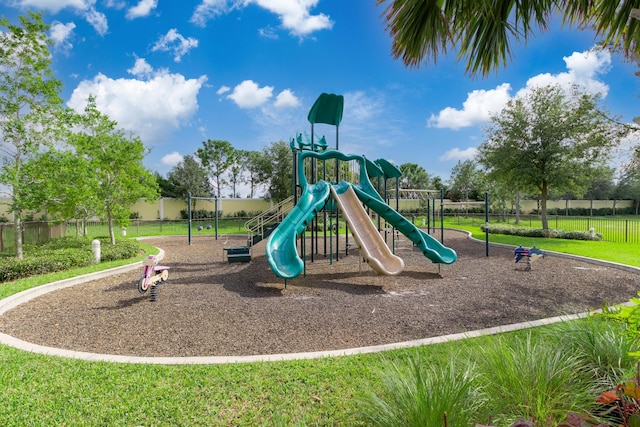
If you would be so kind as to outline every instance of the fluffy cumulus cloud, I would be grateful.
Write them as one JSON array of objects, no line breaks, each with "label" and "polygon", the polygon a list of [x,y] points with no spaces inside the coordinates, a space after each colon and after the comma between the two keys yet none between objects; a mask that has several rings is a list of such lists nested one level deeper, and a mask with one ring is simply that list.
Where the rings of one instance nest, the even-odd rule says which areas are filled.
[{"label": "fluffy cumulus cloud", "polygon": [[147,145],[166,143],[169,135],[191,119],[198,110],[197,95],[206,81],[206,76],[195,79],[187,79],[179,74],[171,74],[164,70],[155,71],[142,59],[137,59],[133,68],[128,71],[135,77],[114,79],[100,73],[91,80],[82,81],[74,90],[68,102],[69,106],[79,112],[83,111],[89,96],[96,96],[96,105],[99,110],[117,122],[119,127],[140,136]]},{"label": "fluffy cumulus cloud", "polygon": [[522,95],[534,87],[541,87],[553,84],[558,84],[563,87],[568,89],[573,85],[577,85],[588,93],[595,94],[601,94],[604,98],[607,94],[609,88],[605,83],[598,79],[599,76],[608,72],[611,66],[611,56],[610,52],[600,49],[595,49],[583,52],[575,52],[571,55],[563,58],[568,71],[556,74],[544,73],[533,77],[527,81],[526,87],[519,91],[517,95]]},{"label": "fluffy cumulus cloud", "polygon": [[135,19],[140,17],[144,17],[148,16],[151,12],[153,10],[157,7],[157,0],[140,0],[138,4],[134,6],[127,10],[126,17],[128,19]]},{"label": "fluffy cumulus cloud", "polygon": [[[312,15],[311,10],[318,4],[318,0],[207,0],[203,0],[196,8],[192,16],[191,21],[197,25],[203,26],[211,19],[217,16],[238,8],[253,5],[260,7],[278,16],[282,27],[287,30],[292,34],[299,37],[304,37],[314,32],[325,29],[331,29],[333,26],[333,22],[328,15],[321,13]],[[270,37],[274,37],[274,33],[270,29],[263,33]]]},{"label": "fluffy cumulus cloud", "polygon": [[22,7],[27,8],[34,8],[47,10],[55,14],[56,13],[63,9],[68,8],[79,10],[87,10],[95,5],[95,0],[18,0],[17,4]]},{"label": "fluffy cumulus cloud", "polygon": [[512,87],[507,82],[492,90],[475,90],[468,94],[467,98],[463,103],[462,109],[457,109],[452,107],[448,107],[442,110],[436,115],[432,115],[428,121],[428,126],[442,128],[458,129],[479,124],[486,122],[490,119],[490,115],[499,112],[504,106],[510,98],[509,93]]},{"label": "fluffy cumulus cloud", "polygon": [[303,37],[317,31],[325,29],[329,29],[333,27],[333,23],[329,17],[323,13],[312,15],[310,11],[318,4],[318,0],[254,0],[251,2],[275,14],[279,17],[282,26],[292,34],[298,36]]},{"label": "fluffy cumulus cloud", "polygon": [[96,0],[18,0],[16,5],[26,8],[32,8],[45,10],[55,14],[64,9],[71,9],[84,18],[95,30],[99,35],[105,35],[108,31],[108,22],[105,14],[96,10],[95,7]]},{"label": "fluffy cumulus cloud", "polygon": [[136,58],[136,60],[133,67],[127,70],[130,74],[136,77],[143,78],[147,78],[153,75],[154,71],[153,67],[143,58]]},{"label": "fluffy cumulus cloud", "polygon": [[477,154],[477,149],[473,147],[469,147],[469,148],[462,150],[458,148],[454,148],[445,152],[445,154],[439,157],[439,161],[458,161],[473,160]]},{"label": "fluffy cumulus cloud", "polygon": [[75,23],[71,22],[66,24],[56,21],[51,24],[51,27],[49,33],[50,37],[55,44],[56,49],[65,50],[63,51],[70,50],[73,46],[70,40],[76,27]]},{"label": "fluffy cumulus cloud", "polygon": [[233,90],[227,97],[236,103],[240,108],[247,109],[259,107],[265,104],[272,96],[274,87],[270,86],[259,87],[258,84],[251,80],[246,80],[235,86]]},{"label": "fluffy cumulus cloud", "polygon": [[182,57],[192,49],[198,47],[198,40],[190,37],[186,38],[178,33],[176,29],[170,29],[166,34],[158,39],[152,48],[152,51],[156,51],[171,52],[174,56],[174,62],[180,62]]},{"label": "fluffy cumulus cloud", "polygon": [[[515,96],[523,96],[533,88],[556,84],[568,89],[575,84],[588,93],[601,94],[604,98],[608,92],[608,86],[599,79],[600,75],[607,73],[611,66],[611,55],[607,50],[595,49],[583,52],[575,52],[571,55],[563,58],[568,71],[555,74],[546,73],[540,74],[529,79],[524,87],[517,92]],[[510,98],[511,87],[507,82],[493,89],[489,90],[476,90],[468,94],[467,98],[463,103],[462,108],[446,107],[437,114],[433,114],[428,120],[428,126],[433,127],[455,129],[482,124],[489,121],[491,115],[499,112]]]},{"label": "fluffy cumulus cloud", "polygon": [[184,157],[179,153],[175,151],[165,155],[161,158],[161,164],[165,165],[166,166],[173,167],[177,165],[184,160]]},{"label": "fluffy cumulus cloud", "polygon": [[277,108],[294,108],[300,106],[300,101],[291,90],[285,89],[278,94],[275,101],[274,106]]}]

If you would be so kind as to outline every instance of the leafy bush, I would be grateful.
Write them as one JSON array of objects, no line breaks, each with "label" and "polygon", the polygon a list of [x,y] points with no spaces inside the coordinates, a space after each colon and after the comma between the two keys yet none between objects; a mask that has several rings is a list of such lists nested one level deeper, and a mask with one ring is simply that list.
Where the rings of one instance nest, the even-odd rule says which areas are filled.
[{"label": "leafy bush", "polygon": [[141,250],[139,243],[135,240],[127,239],[116,240],[116,245],[111,245],[109,238],[98,238],[101,242],[101,261],[113,261],[115,260],[132,258],[138,255]]},{"label": "leafy bush", "polygon": [[[23,260],[18,260],[14,257],[0,258],[0,283],[19,279],[27,277],[72,269],[91,265],[94,259],[92,248],[91,239],[87,238],[64,237],[49,240],[39,245],[25,245],[23,249],[25,256]],[[117,240],[115,245],[111,245],[108,237],[101,237],[101,260],[109,261],[132,258],[138,255],[141,250],[139,241],[127,239]]]},{"label": "leafy bush", "polygon": [[519,227],[503,224],[489,224],[489,226],[484,225],[480,226],[482,231],[487,231],[491,234],[498,234],[511,235],[523,237],[547,237],[563,239],[580,240],[593,240],[600,241],[603,237],[601,233],[596,233],[592,236],[589,231],[553,229],[546,230],[538,228]]}]

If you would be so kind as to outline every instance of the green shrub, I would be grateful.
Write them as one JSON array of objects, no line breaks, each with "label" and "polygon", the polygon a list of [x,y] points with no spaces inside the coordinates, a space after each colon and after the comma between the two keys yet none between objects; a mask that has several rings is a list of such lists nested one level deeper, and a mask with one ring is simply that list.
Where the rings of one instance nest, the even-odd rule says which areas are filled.
[{"label": "green shrub", "polygon": [[[63,237],[49,240],[39,245],[24,245],[24,260],[18,260],[14,257],[8,257],[0,258],[0,283],[32,276],[67,270],[90,265],[94,260],[94,255],[92,249],[92,240],[88,238]],[[116,240],[116,245],[111,245],[109,237],[100,237],[101,247],[101,260],[105,262],[136,257],[140,253],[141,249],[139,242],[135,240],[127,239]]]},{"label": "green shrub", "polygon": [[140,245],[136,240],[126,239],[117,239],[115,245],[111,245],[109,238],[99,238],[101,245],[101,260],[106,262],[115,260],[132,258],[136,256],[140,253]]},{"label": "green shrub", "polygon": [[0,260],[0,282],[4,282],[37,275],[66,270],[83,266],[90,265],[93,259],[93,255],[90,249],[66,248],[48,252],[41,251],[35,256],[28,256],[21,260],[17,260],[14,258],[7,258]]},{"label": "green shrub", "polygon": [[596,233],[592,236],[589,231],[568,230],[556,229],[550,229],[546,230],[539,228],[520,227],[504,224],[489,224],[488,228],[484,223],[481,227],[482,232],[488,231],[491,234],[497,234],[510,235],[524,237],[547,237],[563,239],[580,240],[593,240],[598,241],[602,240],[603,235],[600,233]]}]

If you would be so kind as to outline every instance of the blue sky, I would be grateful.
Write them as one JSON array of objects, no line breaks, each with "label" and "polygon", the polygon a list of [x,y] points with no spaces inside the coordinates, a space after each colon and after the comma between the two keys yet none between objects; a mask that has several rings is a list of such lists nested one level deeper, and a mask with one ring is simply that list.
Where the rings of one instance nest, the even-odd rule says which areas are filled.
[{"label": "blue sky", "polygon": [[[430,175],[447,179],[457,161],[472,158],[483,137],[483,128],[488,122],[490,113],[497,113],[508,99],[534,85],[579,83],[590,91],[603,93],[604,107],[627,123],[639,114],[640,79],[634,75],[639,66],[603,51],[588,53],[596,41],[592,32],[553,26],[525,44],[515,45],[510,63],[485,79],[465,76],[463,63],[442,55],[437,63],[410,70],[391,56],[390,41],[382,18],[383,8],[371,0],[32,0],[0,0],[1,13],[13,22],[28,10],[45,10],[45,21],[52,26],[50,36],[57,42],[53,55],[53,73],[64,82],[63,96],[69,106],[81,111],[89,95],[97,96],[97,107],[119,123],[119,127],[139,135],[151,150],[144,165],[164,175],[186,155],[191,155],[207,139],[227,140],[238,149],[259,150],[278,140],[288,141],[298,133],[311,131],[306,117],[313,102],[323,92],[345,95],[345,108],[339,132],[341,151],[374,159],[383,158],[398,164],[410,162],[423,166]],[[335,129],[325,125],[316,125],[316,133],[326,135],[330,145],[335,146]]]}]

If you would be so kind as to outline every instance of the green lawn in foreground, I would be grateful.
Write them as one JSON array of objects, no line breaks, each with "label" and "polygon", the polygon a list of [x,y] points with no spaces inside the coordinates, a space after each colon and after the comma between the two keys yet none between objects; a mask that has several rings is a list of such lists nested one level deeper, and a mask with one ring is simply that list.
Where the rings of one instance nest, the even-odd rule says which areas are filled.
[{"label": "green lawn in foreground", "polygon": [[[100,426],[203,426],[232,425],[236,426],[309,425],[356,426],[365,424],[359,416],[360,401],[368,391],[382,391],[380,372],[389,361],[418,357],[433,364],[446,364],[453,358],[464,358],[477,351],[484,341],[466,340],[458,342],[375,354],[288,362],[190,366],[134,365],[79,361],[33,354],[0,345],[0,424],[7,426],[77,425]],[[640,266],[639,251],[635,245],[594,242],[560,241],[545,239],[528,240],[509,236],[490,236],[492,242],[530,246],[534,244],[544,250],[562,251]],[[0,285],[0,298],[39,284],[40,279]],[[65,277],[59,273],[48,277],[47,281]],[[533,331],[534,338],[543,332],[540,328]],[[475,237],[484,239],[484,235],[474,232]],[[523,335],[520,331],[505,337]]]}]

